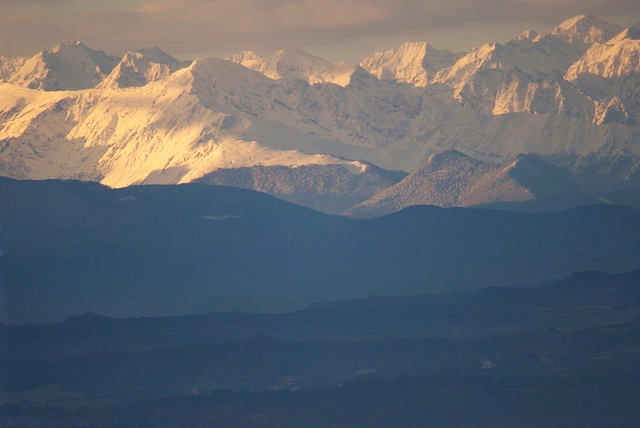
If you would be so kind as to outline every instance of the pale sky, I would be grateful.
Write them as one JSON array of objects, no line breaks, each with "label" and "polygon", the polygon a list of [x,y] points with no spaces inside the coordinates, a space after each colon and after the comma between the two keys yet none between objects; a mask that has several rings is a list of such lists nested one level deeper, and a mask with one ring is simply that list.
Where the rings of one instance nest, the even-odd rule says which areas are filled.
[{"label": "pale sky", "polygon": [[634,0],[311,0],[0,0],[0,55],[29,57],[42,50],[50,49],[60,42],[80,40],[87,46],[117,56],[144,47],[157,46],[179,59],[194,59],[210,56],[222,57],[244,50],[252,50],[264,55],[286,47],[297,47],[329,60],[357,62],[374,52],[395,48],[406,41],[426,41],[436,47],[460,52],[491,41],[505,42],[515,37],[523,30],[548,31],[566,19],[581,14],[592,14],[611,23],[627,27],[640,21],[640,1]]}]

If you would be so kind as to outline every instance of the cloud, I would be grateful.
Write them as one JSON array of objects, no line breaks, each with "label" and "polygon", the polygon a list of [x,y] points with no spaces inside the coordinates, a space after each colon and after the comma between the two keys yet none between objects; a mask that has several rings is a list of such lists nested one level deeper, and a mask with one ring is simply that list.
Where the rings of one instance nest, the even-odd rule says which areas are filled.
[{"label": "cloud", "polygon": [[[635,0],[455,0],[155,0],[116,0],[108,2],[93,0],[0,0],[0,54],[30,55],[64,40],[81,40],[90,46],[119,54],[144,46],[157,45],[178,57],[220,56],[246,49],[268,52],[288,46],[296,46],[335,59],[330,55],[353,56],[354,61],[368,49],[385,50],[391,44],[411,40],[427,40],[437,46],[459,50],[504,37],[515,36],[519,30],[530,28],[544,31],[577,14],[588,13],[604,18],[640,19],[640,4]],[[33,52],[25,52],[30,46]]]}]

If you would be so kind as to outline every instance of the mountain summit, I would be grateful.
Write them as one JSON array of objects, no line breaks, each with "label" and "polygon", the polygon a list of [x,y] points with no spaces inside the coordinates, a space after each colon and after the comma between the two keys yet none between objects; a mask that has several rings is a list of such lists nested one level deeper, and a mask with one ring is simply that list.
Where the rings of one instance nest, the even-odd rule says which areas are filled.
[{"label": "mountain summit", "polygon": [[98,86],[100,88],[106,88],[110,87],[119,88],[137,87],[146,85],[147,83],[165,78],[174,72],[189,65],[190,61],[180,61],[174,58],[156,46],[149,48],[144,48],[137,51],[127,53],[111,72]]},{"label": "mountain summit", "polygon": [[355,68],[352,64],[330,62],[299,49],[288,48],[275,52],[264,58],[251,51],[246,51],[232,56],[227,59],[263,74],[271,79],[294,78],[305,80],[311,84],[324,83],[334,83],[345,87],[348,83]]},{"label": "mountain summit", "polygon": [[580,15],[566,20],[550,32],[550,35],[558,36],[571,43],[578,42],[588,44],[599,43],[603,43],[620,33],[624,29],[617,25],[612,25],[591,15]]},{"label": "mountain summit", "polygon": [[79,41],[62,43],[47,51],[43,51],[28,60],[11,76],[6,80],[10,83],[21,86],[48,91],[88,89],[96,86],[107,76],[119,61],[116,57],[107,55],[103,52],[90,49]]},{"label": "mountain summit", "polygon": [[462,56],[446,50],[438,50],[426,42],[417,42],[415,43],[405,43],[397,49],[375,54],[365,59],[360,63],[361,67],[380,79],[390,79],[420,87],[425,87],[436,72],[455,63]]}]

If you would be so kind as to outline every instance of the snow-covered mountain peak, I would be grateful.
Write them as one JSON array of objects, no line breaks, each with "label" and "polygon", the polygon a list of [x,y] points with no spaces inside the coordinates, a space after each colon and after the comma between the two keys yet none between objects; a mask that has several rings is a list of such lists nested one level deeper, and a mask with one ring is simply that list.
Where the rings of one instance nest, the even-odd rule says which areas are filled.
[{"label": "snow-covered mountain peak", "polygon": [[180,61],[170,55],[160,48],[156,46],[152,46],[139,49],[136,52],[142,55],[150,61],[157,63],[171,65],[180,63],[189,65],[190,61]]},{"label": "snow-covered mountain peak", "polygon": [[521,112],[537,114],[553,112],[584,117],[585,113],[593,110],[588,99],[574,88],[562,80],[562,76],[571,63],[577,59],[582,51],[574,52],[570,44],[547,38],[533,41],[527,39],[513,40],[504,45],[496,43],[486,44],[471,51],[452,66],[437,73],[432,82],[442,84],[452,89],[453,98],[463,105],[470,105],[488,114],[497,115]]},{"label": "snow-covered mountain peak", "polygon": [[92,88],[99,84],[118,62],[118,58],[89,48],[78,41],[61,43],[50,50],[41,52],[30,58],[8,79],[10,83],[26,87],[48,91],[55,90],[75,90]]},{"label": "snow-covered mountain peak", "polygon": [[[486,44],[471,51],[452,66],[437,73],[432,82],[443,84],[453,89],[453,98],[464,104],[469,104],[495,115],[518,112],[541,113],[555,112],[592,119],[596,107],[592,99],[563,80],[570,76],[568,70],[575,68],[591,44],[591,49],[619,33],[621,29],[589,15],[581,15],[563,22],[551,32],[543,35],[530,31],[523,32],[515,39],[503,45],[498,43]],[[616,64],[629,63],[627,59],[616,62]]]},{"label": "snow-covered mountain peak", "polygon": [[397,49],[376,53],[363,60],[360,64],[361,67],[380,79],[388,79],[410,84],[417,87],[425,87],[436,72],[451,65],[460,58],[462,54],[455,54],[447,50],[438,50],[426,42],[404,43]]},{"label": "snow-covered mountain peak", "polygon": [[[256,71],[229,60],[211,57],[212,58],[203,58],[193,61],[190,66],[176,72],[168,78],[166,84],[177,91],[183,91],[198,98],[200,104],[207,109],[228,114],[235,114],[255,116],[270,110],[274,101],[274,96],[273,92],[276,87],[273,80]],[[305,81],[300,83],[308,85]]]},{"label": "snow-covered mountain peak", "polygon": [[269,57],[275,58],[286,61],[293,62],[304,61],[325,63],[329,61],[322,58],[316,56],[308,52],[298,48],[292,47],[286,47],[286,48],[273,52]]},{"label": "snow-covered mountain peak", "polygon": [[80,41],[64,41],[55,46],[47,52],[55,54],[56,53],[65,52],[70,53],[79,50],[87,52],[92,50],[85,45]]},{"label": "snow-covered mountain peak", "polygon": [[500,55],[499,51],[504,47],[496,43],[487,43],[478,48],[474,48],[451,66],[439,71],[434,77],[433,82],[438,83],[447,83],[456,86],[465,82],[478,70],[482,68],[502,68],[504,64],[500,60]]},{"label": "snow-covered mountain peak", "polygon": [[346,87],[355,68],[353,64],[342,62],[331,62],[296,48],[287,48],[275,52],[264,58],[251,51],[245,51],[229,57],[228,59],[255,71],[259,72],[272,79],[277,80],[285,78],[291,78],[304,80],[311,84],[322,83],[333,83]]},{"label": "snow-covered mountain peak", "polygon": [[141,49],[135,52],[128,52],[119,63],[98,87],[103,88],[123,88],[143,86],[150,82],[162,79],[174,72],[189,65],[190,61],[180,61],[171,56],[159,48],[155,47]]},{"label": "snow-covered mountain peak", "polygon": [[640,39],[632,37],[636,29],[626,29],[611,39],[606,43],[594,43],[577,62],[572,65],[567,71],[565,79],[569,81],[575,81],[581,75],[590,75],[602,77],[608,79],[618,77],[632,73],[640,73]]},{"label": "snow-covered mountain peak", "polygon": [[77,67],[89,61],[91,68],[95,65],[96,71],[106,75],[111,71],[118,62],[117,57],[106,54],[102,51],[91,49],[79,41],[68,41],[59,44],[49,51],[44,51],[40,53],[41,57],[52,67],[57,66],[64,67],[66,66]]},{"label": "snow-covered mountain peak", "polygon": [[264,82],[270,79],[260,73],[229,60],[212,57],[198,59],[192,62],[189,66],[185,68],[185,72],[191,75],[197,81],[202,81],[205,85],[210,84],[212,90],[218,86],[236,87],[238,84],[241,89],[244,81],[244,87],[250,86],[257,80]]},{"label": "snow-covered mountain peak", "polygon": [[578,15],[563,22],[548,34],[561,37],[566,41],[572,43],[578,42],[588,44],[598,42],[602,43],[610,39],[622,31],[624,29],[617,25],[613,25],[594,16],[590,15]]}]

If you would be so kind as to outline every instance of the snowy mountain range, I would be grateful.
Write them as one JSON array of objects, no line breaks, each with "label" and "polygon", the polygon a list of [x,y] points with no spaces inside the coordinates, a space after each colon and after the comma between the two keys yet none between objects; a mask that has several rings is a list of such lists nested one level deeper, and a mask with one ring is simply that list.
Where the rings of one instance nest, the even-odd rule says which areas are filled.
[{"label": "snowy mountain range", "polygon": [[156,47],[127,53],[121,59],[92,49],[79,42],[67,42],[29,58],[0,57],[0,175],[20,179],[62,178],[96,181],[114,188],[138,184],[171,184],[197,181],[248,187],[327,212],[382,213],[413,204],[472,205],[524,200],[578,190],[596,200],[607,192],[640,187],[640,27],[621,28],[589,15],[570,18],[545,35],[527,30],[506,44],[490,43],[460,54],[438,49],[426,42],[406,43],[395,50],[373,54],[358,64],[334,63],[296,49],[285,49],[263,57],[249,50],[230,57],[179,61]]}]

